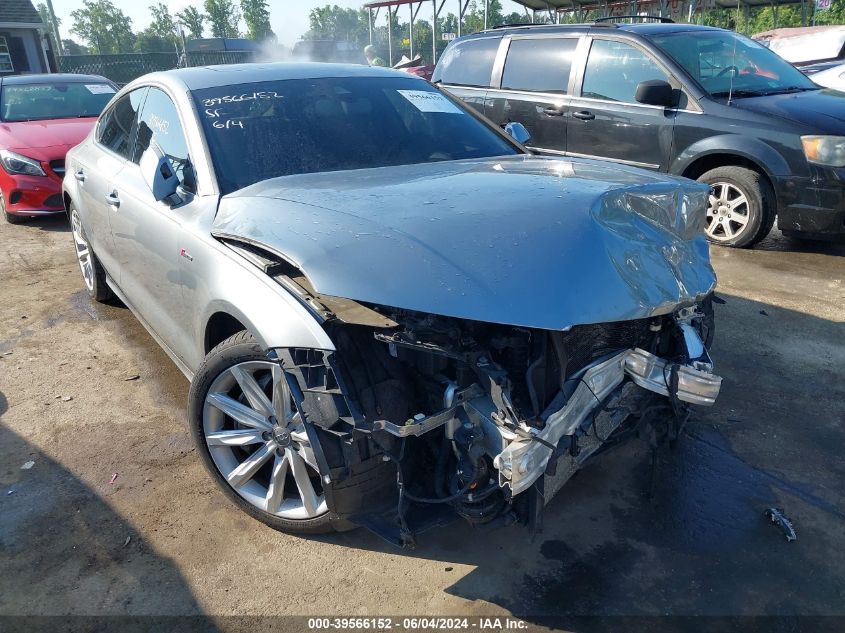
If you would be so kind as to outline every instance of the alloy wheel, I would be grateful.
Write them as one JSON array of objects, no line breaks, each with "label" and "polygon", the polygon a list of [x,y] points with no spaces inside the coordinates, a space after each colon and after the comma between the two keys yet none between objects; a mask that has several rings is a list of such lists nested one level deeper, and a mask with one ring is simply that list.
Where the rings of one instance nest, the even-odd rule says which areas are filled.
[{"label": "alloy wheel", "polygon": [[95,278],[94,266],[91,257],[91,252],[89,244],[85,238],[82,230],[80,217],[76,209],[73,209],[71,215],[71,226],[74,242],[76,249],[76,255],[83,277],[86,286],[89,291],[93,291]]},{"label": "alloy wheel", "polygon": [[747,196],[736,186],[727,182],[717,182],[711,184],[711,192],[707,211],[705,231],[708,237],[715,241],[726,241],[735,239],[744,232],[750,219],[750,210]]},{"label": "alloy wheel", "polygon": [[315,458],[300,415],[295,410],[282,368],[270,361],[256,360],[238,363],[224,370],[212,383],[205,398],[203,409],[203,434],[213,462],[230,487],[250,504],[263,511],[288,520],[310,519],[326,513],[327,507]]}]

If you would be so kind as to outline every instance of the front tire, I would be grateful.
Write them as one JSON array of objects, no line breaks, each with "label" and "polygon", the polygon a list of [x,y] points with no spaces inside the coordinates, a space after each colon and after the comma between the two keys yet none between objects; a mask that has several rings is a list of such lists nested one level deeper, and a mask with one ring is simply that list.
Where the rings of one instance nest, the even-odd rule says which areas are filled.
[{"label": "front tire", "polygon": [[776,213],[776,203],[774,193],[768,182],[761,173],[746,168],[735,166],[723,166],[711,170],[701,175],[698,180],[711,186],[705,229],[706,236],[712,243],[739,248],[750,248],[768,235],[772,228]]},{"label": "front tire", "polygon": [[72,236],[74,241],[76,257],[82,274],[84,283],[89,296],[98,302],[107,303],[114,299],[114,294],[107,284],[105,271],[91,248],[83,227],[79,213],[72,202],[69,207],[69,213]]},{"label": "front tire", "polygon": [[190,428],[204,464],[220,488],[241,509],[274,529],[297,534],[315,534],[333,531],[332,518],[327,506],[315,458],[300,415],[295,409],[284,374],[278,363],[269,360],[250,333],[241,331],[222,342],[209,353],[198,370],[191,384],[188,406]]}]

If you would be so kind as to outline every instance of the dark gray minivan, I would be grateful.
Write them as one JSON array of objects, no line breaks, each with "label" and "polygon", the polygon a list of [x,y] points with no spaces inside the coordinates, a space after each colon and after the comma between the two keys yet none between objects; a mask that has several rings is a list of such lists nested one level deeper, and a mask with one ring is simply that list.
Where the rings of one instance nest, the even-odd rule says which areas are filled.
[{"label": "dark gray minivan", "polygon": [[777,215],[779,227],[785,234],[813,238],[845,237],[845,93],[822,89],[783,59],[752,40],[723,29],[675,23],[629,24],[601,22],[583,25],[531,25],[499,28],[454,40],[443,54],[431,79],[499,125],[521,122],[532,135],[527,144],[542,153],[605,159],[700,180],[713,186],[705,229],[712,242],[749,248],[768,234]]}]

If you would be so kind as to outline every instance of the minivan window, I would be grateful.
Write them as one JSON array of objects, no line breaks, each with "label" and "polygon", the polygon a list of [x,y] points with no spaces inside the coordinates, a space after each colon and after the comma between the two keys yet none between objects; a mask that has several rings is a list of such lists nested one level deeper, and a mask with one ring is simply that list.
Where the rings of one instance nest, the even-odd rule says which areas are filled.
[{"label": "minivan window", "polygon": [[158,88],[151,87],[145,101],[138,126],[137,141],[132,161],[136,163],[140,162],[141,156],[154,142],[170,160],[180,181],[187,190],[195,191],[193,172],[188,155],[187,145],[176,107],[168,95]]},{"label": "minivan window", "polygon": [[640,82],[652,80],[668,81],[668,76],[656,65],[655,61],[637,48],[623,42],[597,39],[592,42],[586,67],[582,90],[583,97],[628,103],[636,103],[635,94]]},{"label": "minivan window", "polygon": [[510,44],[502,78],[502,88],[508,89],[565,94],[567,91],[573,56],[578,42],[578,38],[532,38],[530,39],[514,39]]},{"label": "minivan window", "polygon": [[736,98],[817,89],[815,85],[797,69],[767,48],[752,40],[728,31],[707,31],[696,33],[695,38],[684,32],[651,36],[651,40],[687,71],[711,96],[720,97],[730,94]]},{"label": "minivan window", "polygon": [[131,155],[137,121],[138,112],[147,88],[139,88],[121,97],[102,116],[98,125],[96,141],[124,158],[129,159]]},{"label": "minivan window", "polygon": [[489,87],[493,65],[501,39],[497,37],[488,37],[456,42],[445,50],[435,70],[432,81],[436,83],[477,87]]}]

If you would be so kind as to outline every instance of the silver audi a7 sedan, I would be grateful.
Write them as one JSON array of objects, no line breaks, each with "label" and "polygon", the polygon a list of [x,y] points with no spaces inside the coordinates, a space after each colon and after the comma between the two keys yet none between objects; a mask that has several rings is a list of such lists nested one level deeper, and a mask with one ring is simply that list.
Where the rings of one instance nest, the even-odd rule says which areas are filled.
[{"label": "silver audi a7 sedan", "polygon": [[541,525],[543,506],[590,458],[630,437],[646,438],[653,450],[677,438],[694,405],[712,405],[721,387],[707,350],[714,330],[711,296],[716,282],[702,230],[709,193],[705,185],[614,164],[530,154],[521,125],[500,130],[424,80],[386,69],[324,64],[252,64],[177,70],[147,75],[126,86],[109,103],[89,137],[69,153],[63,191],[83,280],[93,299],[123,301],[191,381],[187,417],[201,457],[221,489],[243,510],[274,528],[305,534],[364,525],[397,544],[412,544],[415,533],[461,516],[471,522]]}]

